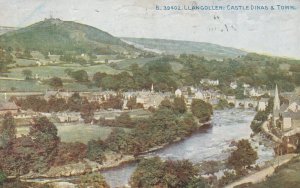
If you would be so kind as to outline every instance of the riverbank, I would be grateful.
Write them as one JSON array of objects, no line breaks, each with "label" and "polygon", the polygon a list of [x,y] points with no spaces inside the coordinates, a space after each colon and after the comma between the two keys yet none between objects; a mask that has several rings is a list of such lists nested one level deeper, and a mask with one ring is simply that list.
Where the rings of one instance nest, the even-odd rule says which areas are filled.
[{"label": "riverbank", "polygon": [[137,160],[133,155],[124,155],[116,154],[110,156],[111,158],[102,164],[86,159],[77,163],[69,164],[55,167],[51,167],[47,172],[43,173],[34,173],[32,172],[22,176],[20,176],[20,180],[26,182],[41,182],[41,179],[43,183],[47,182],[51,182],[55,180],[57,178],[63,178],[82,175],[85,174],[95,172],[106,170],[118,167],[127,163],[133,162]]},{"label": "riverbank", "polygon": [[[230,109],[228,110],[215,110],[211,120],[211,124],[209,128],[202,126],[199,127],[198,131],[194,131],[193,134],[189,135],[183,139],[177,141],[176,143],[172,142],[162,148],[155,148],[156,150],[151,149],[144,157],[158,156],[164,160],[189,160],[194,163],[194,164],[212,160],[219,161],[223,160],[228,157],[229,151],[232,147],[230,145],[233,140],[249,139],[251,131],[250,124],[256,112],[252,110]],[[125,163],[109,169],[100,170],[101,174],[105,177],[106,182],[113,188],[118,187],[122,187],[129,184],[130,178],[137,167],[137,163],[133,161],[134,162]],[[50,178],[30,179],[30,181],[39,182],[58,182],[68,182],[75,183],[76,179],[78,182],[79,175],[77,176]],[[261,151],[260,154],[262,161],[266,161],[272,158],[272,152],[267,148],[257,144],[258,149]],[[255,143],[258,143],[257,139]],[[29,182],[29,179],[25,180]]]},{"label": "riverbank", "polygon": [[137,155],[125,155],[113,153],[106,155],[107,160],[102,164],[86,159],[77,163],[69,164],[55,167],[51,167],[47,172],[43,173],[35,173],[31,172],[28,174],[20,176],[20,180],[26,182],[34,182],[45,183],[58,181],[65,178],[78,176],[94,172],[104,171],[119,168],[123,165],[135,162],[145,157],[146,154],[157,151],[161,150],[173,144],[175,144],[191,136],[201,129],[202,127],[211,123],[212,122],[208,121],[204,123],[198,123],[196,131],[191,135],[185,136],[187,137],[177,138],[173,141],[169,143],[166,143],[162,145],[151,148],[149,150],[142,152]]}]

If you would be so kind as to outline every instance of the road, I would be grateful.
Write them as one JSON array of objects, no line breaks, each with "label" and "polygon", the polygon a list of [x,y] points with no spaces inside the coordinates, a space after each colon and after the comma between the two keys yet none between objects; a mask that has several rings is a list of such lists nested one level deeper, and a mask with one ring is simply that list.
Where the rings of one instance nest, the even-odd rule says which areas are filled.
[{"label": "road", "polygon": [[271,176],[274,172],[275,171],[275,167],[280,166],[283,164],[287,163],[289,161],[295,156],[298,156],[295,154],[289,154],[281,156],[275,158],[272,165],[261,170],[255,173],[249,175],[243,178],[228,185],[224,188],[232,188],[235,186],[250,182],[255,183],[257,183],[263,181],[267,176]]}]

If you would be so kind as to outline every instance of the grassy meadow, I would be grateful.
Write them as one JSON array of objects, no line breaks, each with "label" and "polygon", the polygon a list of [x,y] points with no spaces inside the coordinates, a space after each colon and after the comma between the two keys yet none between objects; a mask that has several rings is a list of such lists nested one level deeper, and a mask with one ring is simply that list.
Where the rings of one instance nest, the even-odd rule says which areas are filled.
[{"label": "grassy meadow", "polygon": [[[98,139],[105,140],[109,135],[112,132],[113,128],[109,127],[104,127],[95,125],[79,124],[56,124],[56,126],[58,130],[58,135],[61,139],[62,142],[80,142],[86,144],[92,139],[96,140]],[[24,126],[20,127],[17,127],[17,136],[21,136],[22,134],[27,135],[29,132],[29,126]],[[128,130],[130,129],[125,129]]]}]

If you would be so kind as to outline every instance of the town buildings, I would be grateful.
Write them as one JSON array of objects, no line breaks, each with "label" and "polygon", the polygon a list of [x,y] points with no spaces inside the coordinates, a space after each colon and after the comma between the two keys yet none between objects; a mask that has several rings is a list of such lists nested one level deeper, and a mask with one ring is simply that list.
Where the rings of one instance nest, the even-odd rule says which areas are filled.
[{"label": "town buildings", "polygon": [[290,96],[287,100],[287,102],[281,104],[279,96],[279,94],[277,86],[276,86],[274,99],[273,114],[273,125],[276,126],[280,126],[280,127],[283,132],[290,131],[290,130],[300,128],[300,98],[297,96]]}]

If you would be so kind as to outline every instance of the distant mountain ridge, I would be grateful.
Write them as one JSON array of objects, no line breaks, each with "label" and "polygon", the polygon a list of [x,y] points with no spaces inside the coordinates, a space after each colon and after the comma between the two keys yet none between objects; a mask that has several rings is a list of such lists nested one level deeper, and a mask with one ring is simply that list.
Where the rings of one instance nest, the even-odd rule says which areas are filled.
[{"label": "distant mountain ridge", "polygon": [[192,54],[202,56],[213,59],[215,58],[219,59],[224,58],[234,58],[242,55],[246,55],[247,52],[237,49],[209,43],[201,42],[182,41],[176,40],[159,39],[137,38],[129,38],[121,38],[124,40],[138,48],[141,48],[145,50],[155,51],[159,51],[161,53],[176,55],[183,54]]},{"label": "distant mountain ridge", "polygon": [[132,48],[132,47],[118,38],[113,36],[108,33],[93,27],[86,25],[70,21],[63,21],[59,19],[54,19],[46,19],[24,28],[14,31],[8,32],[0,36],[0,45],[3,46],[12,46],[10,47],[29,49],[47,51],[63,50],[66,51],[75,51],[90,52],[98,49],[96,48],[107,50],[106,54],[115,51],[121,51],[127,48]]},{"label": "distant mountain ridge", "polygon": [[94,27],[71,21],[63,21],[59,19],[50,18],[44,20],[23,28],[8,28],[2,27],[4,34],[0,35],[0,47],[11,47],[15,49],[23,49],[36,50],[45,53],[51,52],[61,54],[71,52],[82,53],[105,54],[130,54],[145,51],[161,54],[170,54],[174,55],[185,54],[192,54],[204,57],[210,59],[234,58],[248,53],[237,49],[209,43],[173,40],[159,39],[133,38],[119,38]]},{"label": "distant mountain ridge", "polygon": [[0,26],[0,35],[4,34],[5,33],[19,29],[20,28],[14,27]]}]

